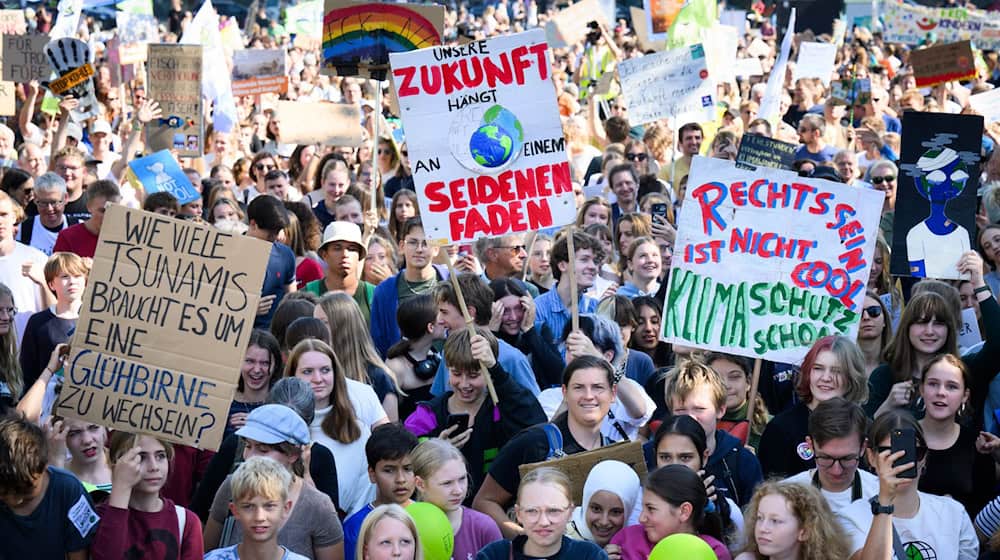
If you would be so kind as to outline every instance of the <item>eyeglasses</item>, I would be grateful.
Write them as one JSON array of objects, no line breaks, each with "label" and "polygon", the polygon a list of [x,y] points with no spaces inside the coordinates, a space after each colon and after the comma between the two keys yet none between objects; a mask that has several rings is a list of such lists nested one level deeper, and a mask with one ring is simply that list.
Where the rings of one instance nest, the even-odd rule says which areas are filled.
[{"label": "eyeglasses", "polygon": [[391,155],[392,151],[388,149],[384,149],[381,148],[377,149],[377,154],[380,155]]},{"label": "eyeglasses", "polygon": [[0,307],[0,315],[6,314],[7,316],[12,317],[16,315],[18,311],[16,307]]},{"label": "eyeglasses", "polygon": [[878,318],[882,313],[881,307],[877,305],[872,305],[874,306],[869,306],[862,309],[862,312],[872,318]]},{"label": "eyeglasses", "polygon": [[813,131],[814,129],[803,127],[801,128],[799,128],[798,131],[800,133],[805,133]]},{"label": "eyeglasses", "polygon": [[64,201],[61,200],[57,201],[47,201],[35,199],[35,203],[37,207],[41,208],[45,207],[54,208],[58,207],[64,204]]},{"label": "eyeglasses", "polygon": [[277,169],[277,165],[271,165],[258,163],[253,167],[257,170],[260,171]]},{"label": "eyeglasses", "polygon": [[831,468],[835,463],[839,463],[842,468],[851,468],[857,465],[860,460],[860,455],[857,454],[838,457],[834,457],[819,455],[815,455],[815,461],[818,466],[824,468]]},{"label": "eyeglasses", "polygon": [[646,153],[626,153],[626,158],[631,161],[646,161],[648,157]]},{"label": "eyeglasses", "polygon": [[521,517],[527,522],[532,523],[538,521],[543,513],[550,520],[559,519],[569,511],[570,507],[568,506],[563,508],[556,508],[552,507],[546,508],[518,508],[518,511]]},{"label": "eyeglasses", "polygon": [[429,242],[425,239],[420,240],[414,239],[408,239],[404,241],[406,246],[414,249],[421,248],[429,248]]},{"label": "eyeglasses", "polygon": [[877,185],[885,182],[887,183],[895,181],[896,177],[892,175],[888,175],[884,176],[873,176],[871,179],[873,184]]},{"label": "eyeglasses", "polygon": [[526,251],[526,245],[522,244],[521,245],[507,246],[497,246],[497,248],[514,250],[516,252]]}]

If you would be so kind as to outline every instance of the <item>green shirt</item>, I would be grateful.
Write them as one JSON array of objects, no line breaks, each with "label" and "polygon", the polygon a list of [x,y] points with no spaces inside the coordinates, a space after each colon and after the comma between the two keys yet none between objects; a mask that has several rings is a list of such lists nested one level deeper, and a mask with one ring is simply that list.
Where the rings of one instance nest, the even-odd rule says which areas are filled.
[{"label": "green shirt", "polygon": [[[374,285],[362,280],[359,283],[353,295],[353,299],[357,304],[365,320],[366,324],[370,327],[371,306],[374,292]],[[305,284],[304,290],[321,297],[328,291],[325,282],[325,278],[322,278]]]}]

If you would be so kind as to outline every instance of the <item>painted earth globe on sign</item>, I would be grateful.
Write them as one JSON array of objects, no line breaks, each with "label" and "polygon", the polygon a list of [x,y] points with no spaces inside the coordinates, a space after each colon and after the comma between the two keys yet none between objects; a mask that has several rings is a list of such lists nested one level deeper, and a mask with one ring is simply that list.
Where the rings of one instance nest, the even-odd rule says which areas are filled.
[{"label": "painted earth globe on sign", "polygon": [[485,112],[479,126],[473,133],[469,141],[469,149],[475,162],[487,168],[495,168],[503,166],[513,158],[522,146],[524,133],[521,123],[512,112],[500,105],[494,105]]}]

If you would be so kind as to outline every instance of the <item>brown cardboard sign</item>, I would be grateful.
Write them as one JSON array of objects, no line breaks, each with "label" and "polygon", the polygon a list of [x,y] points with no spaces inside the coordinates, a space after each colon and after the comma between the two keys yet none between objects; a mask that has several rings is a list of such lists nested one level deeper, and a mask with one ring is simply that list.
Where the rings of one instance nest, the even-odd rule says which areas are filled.
[{"label": "brown cardboard sign", "polygon": [[52,69],[45,51],[45,47],[49,40],[48,36],[38,34],[34,35],[3,35],[2,80],[26,83],[32,80],[45,80],[51,75]]},{"label": "brown cardboard sign", "polygon": [[240,368],[251,333],[271,245],[253,238],[225,233],[211,226],[167,217],[114,204],[106,212],[70,354],[64,366],[64,384],[53,414],[88,420],[110,428],[152,435],[172,442],[214,450],[218,448],[226,425],[228,411],[240,374]]},{"label": "brown cardboard sign", "polygon": [[598,0],[582,0],[556,13],[547,23],[545,28],[547,42],[554,47],[560,47],[584,42],[589,31],[588,23],[595,20],[609,30],[610,25]]},{"label": "brown cardboard sign", "polygon": [[18,35],[25,34],[27,30],[26,22],[23,10],[9,9],[0,10],[0,34],[7,35]]},{"label": "brown cardboard sign", "polygon": [[339,146],[359,146],[363,141],[363,130],[361,126],[361,116],[359,108],[353,105],[325,102],[278,101],[276,111],[281,123],[280,132],[280,142],[287,144],[315,144]]},{"label": "brown cardboard sign", "polygon": [[16,100],[15,89],[16,84],[13,82],[8,82],[0,81],[0,116],[12,116],[16,114],[15,98]]},{"label": "brown cardboard sign", "polygon": [[923,49],[915,50],[910,53],[910,61],[913,67],[917,87],[928,87],[951,81],[971,79],[976,75],[975,63],[970,41],[963,41],[955,43],[930,47]]},{"label": "brown cardboard sign", "polygon": [[598,463],[605,460],[615,460],[623,462],[633,468],[642,480],[647,473],[647,469],[641,443],[637,441],[622,442],[592,450],[545,461],[519,465],[519,473],[522,478],[528,473],[540,467],[550,467],[560,470],[570,478],[573,502],[579,504],[583,504],[583,490],[587,477],[594,466]]},{"label": "brown cardboard sign", "polygon": [[203,136],[204,125],[201,88],[202,64],[202,47],[198,45],[149,44],[147,72],[149,98],[159,102],[162,112],[162,118],[150,122],[147,126],[147,141],[150,152],[168,149],[176,150],[179,156],[200,157],[203,153]]}]

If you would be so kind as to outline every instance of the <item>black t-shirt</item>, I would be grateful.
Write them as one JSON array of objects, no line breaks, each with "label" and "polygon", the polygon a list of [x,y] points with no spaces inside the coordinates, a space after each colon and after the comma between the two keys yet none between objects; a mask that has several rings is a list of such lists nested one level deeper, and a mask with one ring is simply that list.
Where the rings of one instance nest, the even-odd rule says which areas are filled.
[{"label": "black t-shirt", "polygon": [[[550,448],[543,425],[537,425],[522,431],[503,447],[492,464],[489,473],[497,483],[509,493],[515,496],[520,482],[519,466],[544,461],[549,454]],[[568,455],[586,451],[575,439],[569,431],[567,417],[564,415],[551,423],[558,428],[562,435],[563,441],[563,452]]]},{"label": "black t-shirt", "polygon": [[942,450],[929,450],[926,461],[926,469],[920,479],[918,489],[924,492],[940,495],[948,495],[963,504],[973,519],[995,494],[994,487],[996,478],[992,457],[976,452],[975,442],[979,432],[968,427],[962,426],[957,440],[950,448]]},{"label": "black t-shirt", "polygon": [[65,558],[67,553],[87,549],[96,530],[99,520],[88,495],[79,481],[68,471],[48,466],[49,484],[44,497],[36,509],[27,516],[16,515],[5,505],[0,505],[0,542],[4,543],[0,549],[0,558],[36,558],[40,559]]}]

